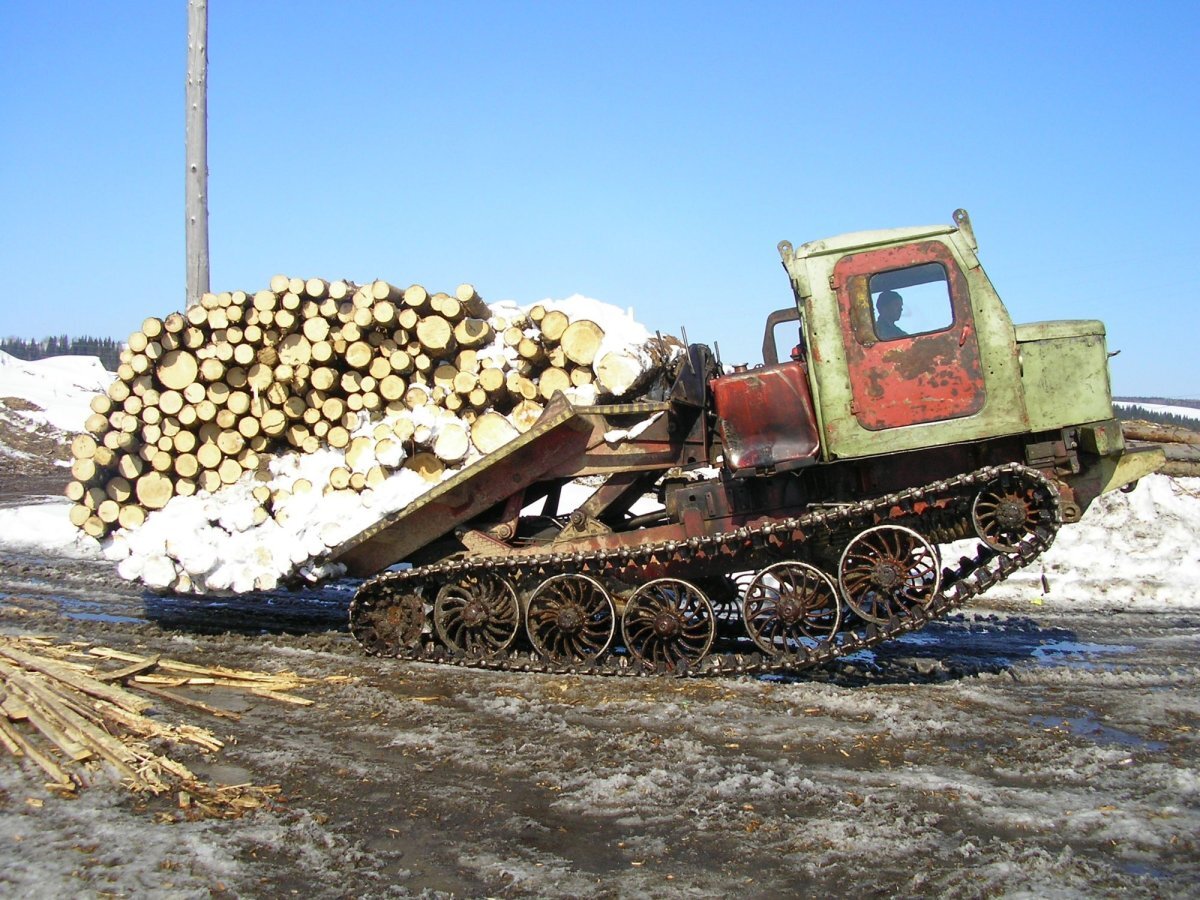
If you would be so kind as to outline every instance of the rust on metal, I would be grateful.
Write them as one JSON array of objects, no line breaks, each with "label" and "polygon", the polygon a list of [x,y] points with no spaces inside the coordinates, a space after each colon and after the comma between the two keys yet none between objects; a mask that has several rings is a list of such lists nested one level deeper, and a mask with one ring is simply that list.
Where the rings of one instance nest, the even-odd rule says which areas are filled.
[{"label": "rust on metal", "polygon": [[[834,270],[853,401],[852,411],[861,426],[872,431],[964,417],[981,411],[986,398],[979,348],[966,281],[949,249],[939,241],[925,241],[912,244],[866,251],[841,258]],[[879,341],[871,325],[869,280],[872,275],[930,263],[941,263],[947,276],[953,320],[944,330]]]},{"label": "rust on metal", "polygon": [[816,418],[806,370],[800,361],[792,361],[724,376],[713,380],[711,386],[722,439],[724,443],[726,464],[736,471],[771,471],[795,468],[815,460],[819,452],[820,444]]}]

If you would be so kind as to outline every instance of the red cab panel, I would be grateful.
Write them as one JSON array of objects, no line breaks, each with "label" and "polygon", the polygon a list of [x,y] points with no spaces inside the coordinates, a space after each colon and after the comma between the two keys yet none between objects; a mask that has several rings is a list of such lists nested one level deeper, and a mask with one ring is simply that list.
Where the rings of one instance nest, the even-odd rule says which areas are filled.
[{"label": "red cab panel", "polygon": [[[930,241],[866,251],[841,258],[834,271],[853,402],[850,410],[864,429],[879,430],[934,422],[972,415],[982,410],[986,397],[979,345],[976,337],[967,282],[949,249],[940,242]],[[877,335],[871,294],[875,281],[902,283],[906,273],[929,269],[931,264],[943,273],[947,321],[938,327],[910,335],[900,331],[884,340]]]},{"label": "red cab panel", "polygon": [[785,470],[799,467],[816,460],[820,446],[815,412],[804,365],[794,361],[721,376],[710,383],[727,465],[734,471],[747,474],[762,470]]}]

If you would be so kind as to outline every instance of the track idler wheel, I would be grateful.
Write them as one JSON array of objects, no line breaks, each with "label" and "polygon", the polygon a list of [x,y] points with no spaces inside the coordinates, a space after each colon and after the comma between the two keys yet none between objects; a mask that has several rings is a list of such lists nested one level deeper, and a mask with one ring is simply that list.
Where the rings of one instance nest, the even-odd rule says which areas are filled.
[{"label": "track idler wheel", "polygon": [[800,562],[780,562],[767,567],[754,576],[743,601],[743,617],[747,633],[763,652],[773,657],[792,654],[832,639],[840,627],[842,606],[838,591],[830,578],[812,565]]},{"label": "track idler wheel", "polygon": [[607,650],[615,634],[616,622],[615,606],[607,590],[597,581],[587,576],[575,574],[564,574],[550,577],[538,587],[530,598],[526,609],[526,629],[529,640],[536,652],[551,663],[565,665],[594,661]]},{"label": "track idler wheel", "polygon": [[468,575],[442,586],[433,605],[433,625],[438,638],[453,652],[472,657],[486,657],[496,655],[509,647],[517,634],[520,623],[520,611],[515,590],[506,579],[486,573]]},{"label": "track idler wheel", "polygon": [[860,617],[868,622],[887,623],[891,618],[905,616],[914,608],[929,606],[940,591],[941,576],[939,559],[935,548],[921,535],[909,528],[896,525],[880,525],[863,531],[852,540],[843,552],[839,566],[839,587],[848,606]]},{"label": "track idler wheel", "polygon": [[705,594],[693,584],[679,579],[664,578],[651,581],[639,588],[627,602],[622,618],[622,637],[629,652],[646,667],[673,672],[695,665],[710,651],[716,632],[716,619],[710,602]]}]

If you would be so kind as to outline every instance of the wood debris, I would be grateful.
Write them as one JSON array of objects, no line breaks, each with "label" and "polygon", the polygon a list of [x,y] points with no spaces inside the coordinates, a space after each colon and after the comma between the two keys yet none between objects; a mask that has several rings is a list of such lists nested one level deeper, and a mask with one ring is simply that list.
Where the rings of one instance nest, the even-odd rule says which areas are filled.
[{"label": "wood debris", "polygon": [[[117,779],[132,791],[159,795],[174,791],[187,815],[236,817],[270,802],[279,792],[279,786],[211,785],[202,781],[183,764],[156,749],[163,744],[215,753],[225,744],[206,728],[152,716],[158,700],[217,717],[238,719],[238,714],[167,689],[185,686],[214,686],[295,705],[308,705],[314,702],[292,692],[318,682],[289,672],[269,673],[194,664],[155,655],[143,656],[85,643],[55,644],[41,637],[0,635],[0,745],[12,755],[30,760],[46,775],[46,789],[68,796],[100,779]],[[334,676],[332,683],[344,683],[346,676]]]}]

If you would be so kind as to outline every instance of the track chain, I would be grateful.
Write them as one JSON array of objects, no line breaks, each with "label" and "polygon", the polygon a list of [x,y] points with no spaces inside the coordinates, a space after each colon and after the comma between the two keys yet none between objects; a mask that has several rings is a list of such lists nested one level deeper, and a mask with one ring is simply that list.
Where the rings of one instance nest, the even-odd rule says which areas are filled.
[{"label": "track chain", "polygon": [[[870,499],[714,535],[593,553],[552,552],[534,556],[475,557],[444,561],[423,567],[381,574],[361,585],[349,609],[351,630],[365,650],[373,655],[499,671],[616,676],[670,675],[679,677],[786,674],[826,664],[921,628],[965,603],[1029,565],[1050,546],[1062,522],[1058,490],[1042,472],[1014,463],[987,467],[948,479]],[[920,523],[927,519],[936,524],[946,502],[972,496],[976,490],[1004,475],[1016,476],[1037,487],[1041,505],[1036,511],[1038,521],[1011,553],[1000,554],[981,543],[974,558],[963,557],[954,568],[943,568],[941,591],[928,604],[881,624],[863,623],[801,652],[772,658],[758,652],[713,651],[695,666],[681,665],[672,670],[648,667],[631,656],[608,653],[595,662],[569,665],[554,664],[531,652],[513,649],[488,656],[463,656],[435,643],[428,632],[413,648],[387,647],[375,634],[368,617],[425,585],[431,598],[445,581],[477,573],[543,578],[583,569],[595,578],[618,572],[624,580],[636,575],[637,566],[666,555],[674,561],[686,561],[701,553],[708,562],[714,553],[725,553],[731,573],[757,567],[736,562],[757,555],[769,541],[777,554],[799,546],[818,531],[850,528],[854,530],[891,522]]]}]

